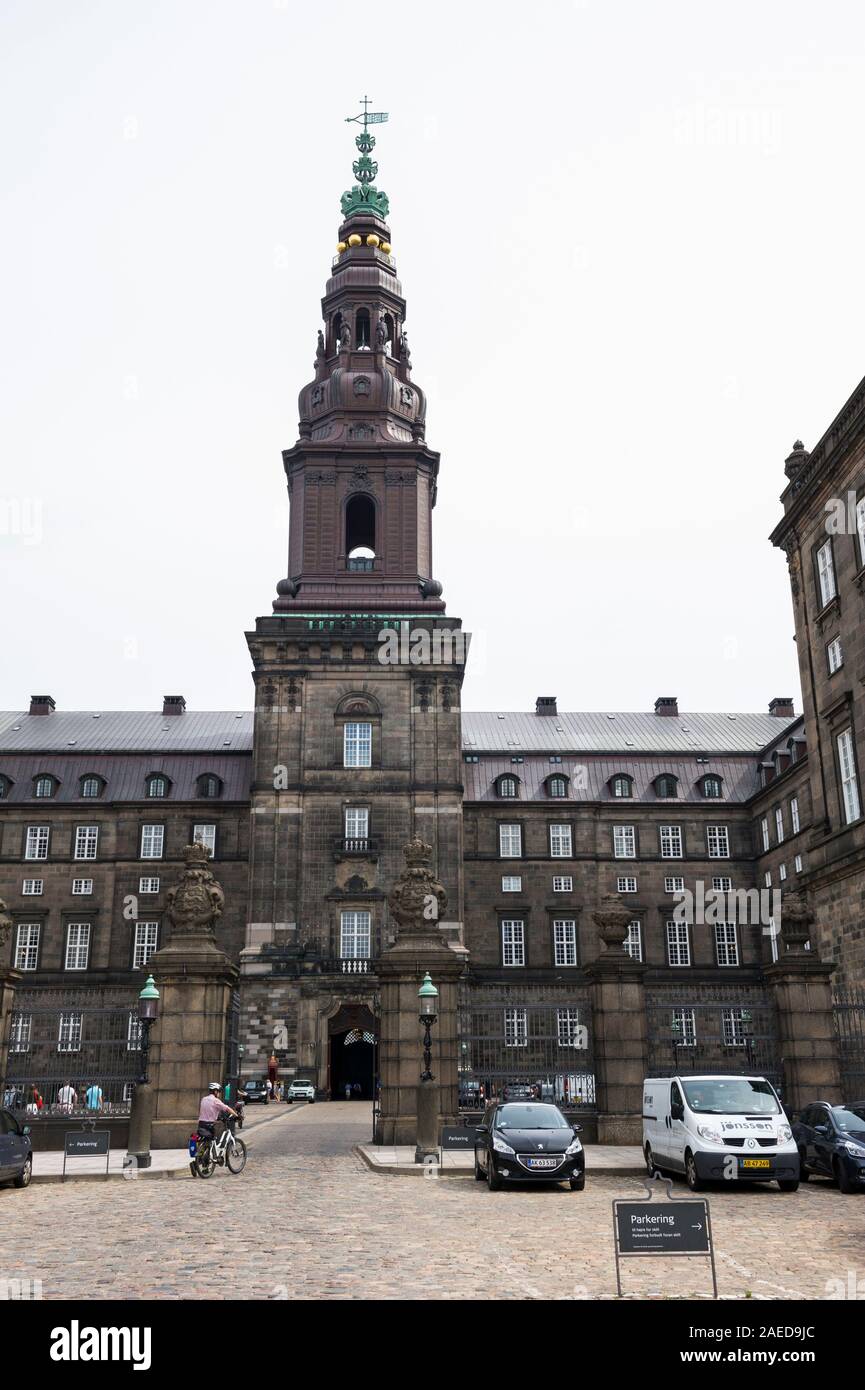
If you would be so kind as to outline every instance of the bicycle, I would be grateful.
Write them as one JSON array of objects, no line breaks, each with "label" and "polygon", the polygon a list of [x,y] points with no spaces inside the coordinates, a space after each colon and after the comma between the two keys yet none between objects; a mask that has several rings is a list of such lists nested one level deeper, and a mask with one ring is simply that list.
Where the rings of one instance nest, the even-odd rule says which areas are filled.
[{"label": "bicycle", "polygon": [[193,1149],[193,1142],[190,1141],[191,1162],[190,1167],[193,1176],[208,1178],[214,1174],[217,1165],[226,1166],[231,1173],[236,1175],[243,1171],[247,1160],[247,1149],[243,1140],[236,1138],[234,1132],[237,1122],[234,1116],[223,1123],[223,1129],[218,1138],[205,1136],[198,1139]]}]

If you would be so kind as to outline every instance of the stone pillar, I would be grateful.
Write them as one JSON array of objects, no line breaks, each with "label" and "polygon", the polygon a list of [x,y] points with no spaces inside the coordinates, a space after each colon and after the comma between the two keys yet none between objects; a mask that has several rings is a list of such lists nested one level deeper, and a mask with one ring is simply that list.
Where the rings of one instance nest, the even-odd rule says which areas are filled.
[{"label": "stone pillar", "polygon": [[223,910],[224,896],[209,867],[209,851],[198,843],[185,849],[186,866],[177,885],[168,891],[167,908],[172,930],[168,944],[152,956],[147,964],[160,989],[160,1013],[152,1033],[149,1073],[153,1092],[152,1148],[184,1147],[197,1119],[199,1101],[212,1080],[224,1085],[226,1067],[231,996],[239,975],[237,969],[215,943],[214,924]]},{"label": "stone pillar", "polygon": [[0,1105],[3,1101],[7,1069],[10,1018],[13,1006],[15,990],[21,978],[21,973],[5,962],[6,946],[12,931],[12,920],[6,910],[6,904],[0,898]]},{"label": "stone pillar", "polygon": [[784,1079],[784,1101],[788,1110],[798,1111],[816,1098],[838,1103],[842,1100],[840,1068],[835,1030],[831,980],[833,966],[820,960],[814,951],[806,949],[815,915],[803,894],[792,892],[783,894],[778,960],[765,968],[765,977],[773,993],[777,1010],[780,1052]]},{"label": "stone pillar", "polygon": [[[423,1064],[422,1057],[423,1030],[419,1017],[418,990],[427,971],[439,992],[437,1021],[432,1030],[432,1083],[425,1083],[427,1095],[423,1104],[437,1115],[437,1126],[456,1123],[458,1114],[458,1073],[457,1004],[458,982],[466,967],[468,953],[464,947],[446,940],[438,924],[448,901],[445,891],[430,869],[431,847],[416,837],[404,847],[406,866],[389,895],[389,907],[399,927],[395,943],[378,961],[381,1002],[380,1050],[381,1112],[376,1139],[378,1143],[415,1146],[418,1138],[418,1091]],[[429,1097],[429,1086],[433,1086],[434,1100]]]},{"label": "stone pillar", "polygon": [[623,949],[628,925],[634,913],[618,894],[612,893],[604,896],[592,916],[599,930],[600,949],[596,960],[589,965],[586,972],[591,984],[593,1017],[593,1044],[598,1112],[598,1142],[604,1144],[640,1144],[642,1140],[642,1085],[647,1069],[647,1031],[644,983],[645,965],[632,959]]}]

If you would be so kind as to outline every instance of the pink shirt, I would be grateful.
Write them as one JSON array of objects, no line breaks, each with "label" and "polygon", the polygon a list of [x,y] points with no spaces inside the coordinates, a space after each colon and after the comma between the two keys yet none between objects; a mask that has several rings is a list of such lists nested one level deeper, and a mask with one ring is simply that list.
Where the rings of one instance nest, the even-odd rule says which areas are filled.
[{"label": "pink shirt", "polygon": [[230,1108],[221,1101],[213,1094],[208,1094],[201,1099],[198,1120],[207,1123],[214,1123],[222,1112],[228,1112]]}]

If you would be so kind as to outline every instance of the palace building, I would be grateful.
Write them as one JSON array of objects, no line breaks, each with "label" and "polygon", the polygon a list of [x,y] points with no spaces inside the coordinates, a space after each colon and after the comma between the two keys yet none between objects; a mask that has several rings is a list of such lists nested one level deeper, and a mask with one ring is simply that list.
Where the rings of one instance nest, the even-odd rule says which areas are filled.
[{"label": "palace building", "polygon": [[[170,694],[160,712],[66,711],[47,694],[0,718],[0,895],[13,922],[4,963],[18,973],[5,1036],[7,1089],[95,1078],[118,1105],[128,1098],[137,1041],[134,1002],[150,959],[167,941],[166,898],[192,841],[206,844],[226,900],[216,939],[238,967],[225,1073],[261,1077],[274,1051],[283,1076],[309,1076],[324,1095],[374,1086],[380,956],[395,940],[386,900],[412,835],[426,842],[449,905],[437,929],[464,963],[459,1007],[459,1101],[466,1110],[507,1086],[527,1086],[595,1117],[629,1112],[609,1095],[611,1057],[625,1055],[635,1077],[643,1067],[747,1065],[790,1087],[801,1055],[836,1058],[845,1084],[865,1075],[859,1025],[865,954],[865,827],[858,759],[865,719],[865,381],[810,454],[798,443],[787,461],[783,517],[771,539],[788,554],[804,704],[775,695],[759,713],[681,713],[672,694],[642,712],[567,713],[547,694],[529,711],[464,711],[461,690],[470,648],[433,565],[433,522],[441,458],[426,440],[426,398],[414,375],[384,193],[376,188],[369,121],[363,119],[353,188],[343,196],[337,253],[323,295],[314,379],[300,389],[298,439],[282,454],[290,500],[288,573],[246,635],[255,673],[249,709],[198,713]],[[803,1018],[801,1001],[835,990],[833,1030]],[[639,1020],[622,1036],[603,985],[614,979]],[[826,530],[827,503],[843,497],[843,529]]]}]

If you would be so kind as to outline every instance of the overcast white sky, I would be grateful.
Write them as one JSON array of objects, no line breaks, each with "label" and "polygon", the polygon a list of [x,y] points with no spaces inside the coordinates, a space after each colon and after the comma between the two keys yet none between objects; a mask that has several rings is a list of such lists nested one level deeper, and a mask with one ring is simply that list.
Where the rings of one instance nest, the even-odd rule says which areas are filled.
[{"label": "overcast white sky", "polygon": [[463,702],[469,708],[531,708],[537,693],[557,694],[561,709],[650,709],[657,694],[678,695],[682,709],[764,709],[772,695],[799,693],[786,562],[765,540],[779,516],[784,459],[797,435],[811,447],[862,376],[863,117],[865,18],[858,2],[625,0],[372,5],[342,0],[3,0],[0,15],[2,390],[0,707],[18,709],[37,691],[68,708],[159,708],[163,693],[183,693],[193,708],[252,706],[245,631],[269,606],[285,569],[288,508],[280,452],[296,440],[297,390],[308,380],[356,129],[343,123],[366,90],[391,116],[376,149],[408,311],[415,380],[429,392],[428,442],[442,453],[433,566],[450,608],[475,635]]}]

